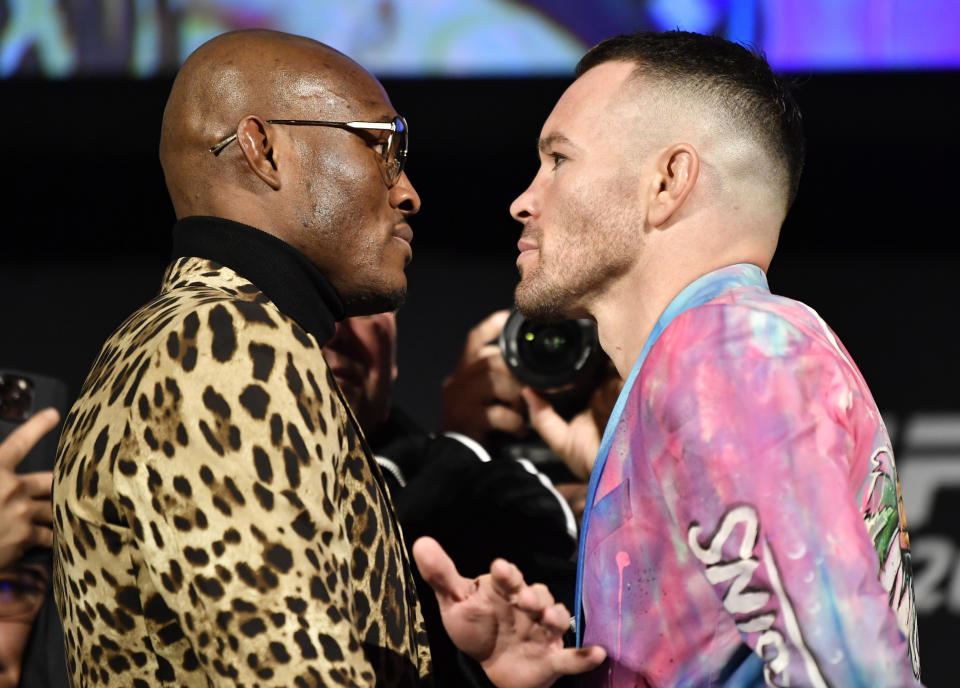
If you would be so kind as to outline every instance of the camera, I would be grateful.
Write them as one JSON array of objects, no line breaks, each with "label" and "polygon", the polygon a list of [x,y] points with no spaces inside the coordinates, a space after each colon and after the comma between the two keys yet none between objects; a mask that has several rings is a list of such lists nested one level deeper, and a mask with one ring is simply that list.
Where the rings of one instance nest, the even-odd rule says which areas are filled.
[{"label": "camera", "polygon": [[597,382],[597,375],[604,355],[600,347],[595,323],[588,319],[569,320],[553,323],[531,321],[515,309],[509,317],[498,340],[499,347],[509,370],[517,380],[535,389],[548,399],[560,415],[571,417],[584,408]]},{"label": "camera", "polygon": [[[57,378],[16,370],[0,369],[0,442],[39,410],[51,406],[57,408],[62,417],[66,414],[68,394],[66,384]],[[59,438],[59,432],[51,432],[40,439],[19,463],[16,469],[17,473],[49,470],[53,465]]]},{"label": "camera", "polygon": [[0,419],[17,423],[24,421],[30,416],[33,409],[34,386],[31,379],[22,375],[0,372]]}]

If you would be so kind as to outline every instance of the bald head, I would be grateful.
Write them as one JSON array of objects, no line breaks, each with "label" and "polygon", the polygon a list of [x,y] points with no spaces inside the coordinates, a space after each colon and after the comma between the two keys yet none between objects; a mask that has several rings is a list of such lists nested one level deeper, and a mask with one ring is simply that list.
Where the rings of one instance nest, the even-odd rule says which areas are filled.
[{"label": "bald head", "polygon": [[370,74],[348,57],[328,46],[308,38],[266,30],[250,30],[222,34],[205,43],[187,59],[176,78],[164,111],[160,144],[160,160],[177,217],[193,214],[226,215],[218,200],[223,198],[223,183],[244,183],[244,171],[210,153],[209,148],[236,131],[239,121],[246,115],[255,114],[264,119],[348,119],[362,103],[357,102],[357,84],[374,84],[382,95],[382,90]]},{"label": "bald head", "polygon": [[[187,60],[176,78],[164,112],[159,155],[177,218],[193,215],[215,216],[247,225],[279,238],[315,264],[337,291],[349,314],[372,313],[395,308],[402,300],[406,287],[404,269],[411,256],[411,229],[405,219],[419,211],[419,198],[403,171],[396,177],[397,151],[406,149],[406,128],[379,82],[352,59],[315,40],[271,31],[260,30],[225,33],[200,46]],[[338,126],[358,122],[374,126]]]}]

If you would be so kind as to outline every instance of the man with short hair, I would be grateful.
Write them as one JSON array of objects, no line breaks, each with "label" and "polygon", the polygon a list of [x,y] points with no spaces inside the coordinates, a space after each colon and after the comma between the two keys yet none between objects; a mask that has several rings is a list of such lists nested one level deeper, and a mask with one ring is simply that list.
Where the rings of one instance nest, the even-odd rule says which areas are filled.
[{"label": "man with short hair", "polygon": [[404,296],[412,233],[406,220],[419,210],[420,200],[403,171],[407,128],[378,82],[359,65],[331,48],[305,38],[262,30],[220,35],[199,48],[179,70],[164,113],[159,155],[178,220],[174,230],[174,254],[158,296],[131,316],[107,342],[65,424],[55,473],[56,595],[65,633],[72,685],[416,686],[429,681],[430,655],[405,549],[387,491],[352,412],[331,377],[320,351],[342,316],[395,308]]},{"label": "man with short hair", "polygon": [[[626,381],[593,466],[581,536],[575,616],[578,640],[603,647],[610,658],[584,682],[592,686],[917,686],[919,665],[908,540],[890,440],[864,380],[837,338],[810,307],[769,293],[766,278],[782,222],[795,195],[804,154],[798,111],[761,56],[722,39],[681,32],[624,35],[599,44],[582,59],[574,81],[546,120],[539,143],[541,167],[530,186],[510,207],[522,227],[516,300],[522,312],[543,318],[594,317],[601,343]],[[446,615],[455,623],[467,588],[433,543],[416,544],[418,565],[437,591]],[[571,431],[534,395],[526,393],[534,426],[554,444]],[[507,630],[516,610],[503,607],[487,627]],[[477,626],[457,642],[478,644]],[[534,682],[512,686],[549,684],[547,670]]]}]

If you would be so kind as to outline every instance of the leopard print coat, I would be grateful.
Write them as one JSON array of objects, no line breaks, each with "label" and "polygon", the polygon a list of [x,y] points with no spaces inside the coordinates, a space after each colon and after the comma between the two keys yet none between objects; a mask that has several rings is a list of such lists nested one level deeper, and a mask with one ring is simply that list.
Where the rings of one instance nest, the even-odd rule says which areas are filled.
[{"label": "leopard print coat", "polygon": [[68,668],[73,686],[313,686],[418,686],[430,680],[429,650],[404,545],[383,480],[355,420],[325,364],[318,341],[277,309],[258,288],[230,269],[205,259],[181,257],[168,267],[160,294],[129,318],[106,343],[65,423],[55,473],[55,594],[64,629]]}]

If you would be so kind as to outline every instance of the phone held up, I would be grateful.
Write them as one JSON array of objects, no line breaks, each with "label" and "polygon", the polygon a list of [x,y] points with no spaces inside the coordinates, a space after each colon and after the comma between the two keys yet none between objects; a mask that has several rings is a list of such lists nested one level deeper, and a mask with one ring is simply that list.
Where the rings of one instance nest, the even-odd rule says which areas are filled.
[{"label": "phone held up", "polygon": [[[35,413],[47,407],[55,407],[60,413],[62,426],[62,418],[66,415],[68,394],[65,383],[56,378],[30,372],[0,369],[0,441]],[[58,429],[48,433],[38,442],[17,467],[17,473],[51,470],[54,462],[60,433]]]}]

